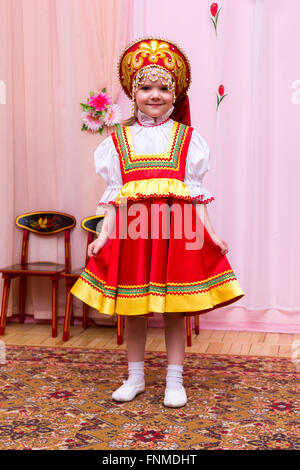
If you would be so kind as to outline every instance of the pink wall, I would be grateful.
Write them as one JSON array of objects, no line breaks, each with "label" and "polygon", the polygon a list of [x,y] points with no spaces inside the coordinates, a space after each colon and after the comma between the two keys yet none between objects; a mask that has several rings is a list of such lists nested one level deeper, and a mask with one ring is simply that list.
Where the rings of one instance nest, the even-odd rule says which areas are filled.
[{"label": "pink wall", "polygon": [[[145,0],[144,4],[145,36],[156,35],[172,39],[180,45],[189,56],[192,67],[192,86],[189,94],[192,107],[192,124],[208,142],[211,150],[211,169],[205,178],[205,184],[215,196],[215,201],[208,208],[216,232],[226,240],[230,249],[228,257],[246,295],[233,306],[214,311],[200,317],[202,328],[221,328],[265,331],[300,332],[300,299],[299,295],[298,242],[300,235],[299,207],[300,195],[297,182],[300,168],[299,156],[300,140],[299,125],[300,113],[299,98],[300,80],[298,56],[300,5],[297,0],[282,1],[276,0],[224,0],[218,3],[220,9],[217,36],[211,21],[210,1],[190,0],[186,2],[170,0]],[[216,92],[221,83],[227,95],[216,112]]]},{"label": "pink wall", "polygon": [[[74,269],[81,266],[84,260],[83,246],[86,239],[80,227],[80,219],[94,213],[106,183],[95,174],[93,152],[104,136],[81,133],[80,104],[90,91],[107,86],[122,107],[124,117],[130,113],[130,101],[119,90],[115,65],[125,43],[143,35],[159,35],[174,40],[187,52],[192,66],[192,82],[190,93],[192,123],[209,144],[211,151],[211,168],[204,182],[216,199],[207,207],[215,230],[229,245],[228,259],[246,296],[232,306],[200,316],[200,328],[272,331],[300,333],[300,309],[298,256],[300,233],[299,151],[300,145],[299,121],[300,107],[299,37],[300,5],[298,0],[224,0],[219,3],[220,11],[217,36],[211,21],[210,1],[202,0],[110,0],[85,0],[83,9],[81,0],[12,0],[0,0],[0,81],[6,82],[6,104],[0,103],[0,140],[1,144],[0,203],[2,217],[1,234],[1,266],[19,261],[21,236],[14,223],[14,217],[22,212],[46,208],[73,213],[79,222],[72,235],[72,260]],[[48,285],[35,282],[29,285],[28,313],[37,318],[50,318],[51,307]],[[48,250],[54,261],[59,261],[63,253],[57,243],[49,241]],[[18,290],[13,288],[10,304],[10,313],[18,313]],[[224,84],[226,96],[216,112],[216,93],[220,84]],[[43,259],[45,249],[38,242],[31,253],[37,259]],[[65,294],[63,285],[60,292],[59,313],[64,316]],[[81,316],[81,303],[75,302],[76,312]],[[93,317],[100,317],[94,310]]]}]

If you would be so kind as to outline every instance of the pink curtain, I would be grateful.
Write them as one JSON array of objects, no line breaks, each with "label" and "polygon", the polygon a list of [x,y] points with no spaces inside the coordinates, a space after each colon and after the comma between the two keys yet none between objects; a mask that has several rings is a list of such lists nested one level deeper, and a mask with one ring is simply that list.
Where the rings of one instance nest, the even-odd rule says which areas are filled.
[{"label": "pink curtain", "polygon": [[[300,314],[298,245],[300,238],[300,220],[298,216],[300,201],[298,183],[300,166],[299,155],[300,142],[299,123],[300,102],[299,41],[300,6],[297,0],[284,2],[271,0],[224,0],[217,3],[218,17],[216,33],[212,20],[216,21],[216,11],[209,9],[216,2],[191,0],[183,7],[182,1],[166,0],[147,0],[138,5],[141,17],[136,23],[145,24],[143,35],[157,35],[171,39],[179,44],[189,56],[192,68],[192,83],[190,93],[192,124],[208,142],[211,150],[211,168],[204,181],[215,197],[215,201],[207,207],[216,232],[229,244],[228,258],[245,293],[245,297],[232,306],[220,309],[200,317],[200,328],[270,331],[300,333]],[[217,93],[222,84],[225,96],[217,109]]]},{"label": "pink curtain", "polygon": [[[212,20],[216,20],[209,1],[190,0],[184,7],[181,0],[84,0],[0,0],[0,87],[1,185],[1,266],[17,262],[20,256],[21,234],[14,224],[15,215],[30,210],[52,209],[73,213],[79,222],[72,234],[72,264],[75,269],[83,264],[86,238],[79,226],[82,218],[95,212],[95,205],[106,185],[94,172],[93,153],[102,136],[79,132],[81,126],[79,102],[86,99],[88,92],[106,87],[122,106],[125,118],[130,109],[128,101],[121,93],[114,72],[118,55],[128,41],[143,35],[157,35],[173,39],[188,53],[192,66],[192,82],[190,96],[193,125],[207,141],[211,150],[211,169],[204,181],[216,198],[208,207],[214,229],[229,244],[228,258],[246,295],[233,306],[220,309],[200,317],[200,328],[300,332],[298,283],[299,277],[297,250],[300,237],[300,222],[297,216],[300,200],[298,188],[300,135],[298,131],[299,124],[300,83],[298,57],[300,6],[297,0],[282,2],[271,0],[224,0],[218,3],[219,14],[216,33]],[[39,318],[50,318],[51,305],[49,285],[34,278],[30,284],[27,313]],[[47,254],[56,262],[63,258],[63,246],[49,239],[47,243]],[[43,240],[36,239],[29,258],[43,259],[45,251]],[[18,313],[17,290],[14,286],[9,312]],[[59,313],[63,316],[65,304],[64,287],[61,283]],[[224,98],[216,111],[219,86],[224,85]]]},{"label": "pink curtain", "polygon": [[[80,102],[85,102],[90,90],[97,91],[105,87],[116,102],[120,89],[116,74],[117,60],[128,40],[128,20],[129,0],[84,0],[0,0],[0,33],[1,45],[0,80],[5,86],[5,103],[0,98],[1,172],[0,197],[2,221],[1,228],[1,266],[19,262],[22,232],[16,228],[15,217],[24,212],[46,209],[70,213],[76,217],[77,225],[71,234],[72,254],[72,268],[79,268],[84,264],[85,256],[86,236],[79,225],[84,217],[95,214],[96,207],[105,187],[105,182],[95,174],[93,152],[102,139],[108,135],[81,133],[81,113]],[[48,280],[31,278],[28,285],[26,313],[37,319],[51,319],[51,285]],[[49,258],[55,262],[62,262],[64,258],[63,236],[57,240],[53,238],[41,238],[32,235],[29,245],[29,261]],[[12,281],[8,315],[18,312],[18,281]],[[65,285],[60,281],[59,296],[59,315],[63,317],[65,306]]]}]

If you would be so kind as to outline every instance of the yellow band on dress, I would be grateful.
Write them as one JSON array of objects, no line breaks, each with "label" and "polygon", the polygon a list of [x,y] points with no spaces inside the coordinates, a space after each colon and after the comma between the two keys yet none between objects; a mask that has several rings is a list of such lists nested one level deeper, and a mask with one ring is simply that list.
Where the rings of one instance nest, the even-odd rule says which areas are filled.
[{"label": "yellow band on dress", "polygon": [[162,178],[150,178],[152,179],[147,179],[131,181],[125,184],[117,195],[116,202],[118,204],[127,199],[139,199],[149,197],[177,197],[182,199],[191,200],[192,199],[185,183],[178,179]]},{"label": "yellow band on dress", "polygon": [[111,295],[97,288],[91,283],[85,281],[81,276],[72,288],[71,293],[75,295],[83,301],[99,311],[102,314],[112,315],[116,314],[123,315],[141,315],[153,312],[161,313],[168,312],[196,312],[200,314],[204,311],[212,310],[233,303],[245,295],[234,275],[228,282],[217,284],[201,291],[197,293],[184,294],[182,290],[181,295],[173,294],[158,295],[150,291],[145,295]]}]

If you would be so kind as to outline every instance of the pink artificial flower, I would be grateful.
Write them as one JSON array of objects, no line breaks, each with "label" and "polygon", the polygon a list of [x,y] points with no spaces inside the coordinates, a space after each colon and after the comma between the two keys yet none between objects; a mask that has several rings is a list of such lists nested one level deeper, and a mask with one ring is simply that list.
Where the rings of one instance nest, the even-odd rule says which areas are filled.
[{"label": "pink artificial flower", "polygon": [[91,96],[88,102],[88,104],[96,109],[96,110],[101,112],[102,111],[106,108],[106,106],[111,104],[112,100],[106,93],[99,92],[99,93],[100,94]]},{"label": "pink artificial flower", "polygon": [[88,112],[84,111],[83,111],[81,115],[82,117],[82,121],[84,122],[88,129],[89,129],[93,131],[98,131],[102,126],[103,128],[103,121],[99,116],[95,116],[93,111]]},{"label": "pink artificial flower", "polygon": [[112,104],[107,108],[105,118],[104,116],[104,121],[105,125],[110,126],[120,123],[121,119],[121,112],[120,107],[116,104]]}]

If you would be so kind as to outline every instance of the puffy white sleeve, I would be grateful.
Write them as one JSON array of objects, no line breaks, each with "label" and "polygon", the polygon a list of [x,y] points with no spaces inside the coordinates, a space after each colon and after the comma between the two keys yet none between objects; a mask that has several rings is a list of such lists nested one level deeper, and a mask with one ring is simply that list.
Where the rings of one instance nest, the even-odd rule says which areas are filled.
[{"label": "puffy white sleeve", "polygon": [[210,168],[210,151],[208,145],[202,136],[197,131],[193,130],[192,136],[190,142],[186,162],[185,175],[184,182],[186,185],[192,198],[195,198],[195,202],[207,203],[211,202],[214,198],[210,192],[203,186],[203,179],[205,175]]},{"label": "puffy white sleeve", "polygon": [[110,136],[101,142],[94,153],[94,158],[96,173],[106,181],[107,186],[98,204],[97,213],[99,215],[103,213],[103,209],[109,204],[115,201],[118,193],[123,185],[119,158],[111,137]]}]

